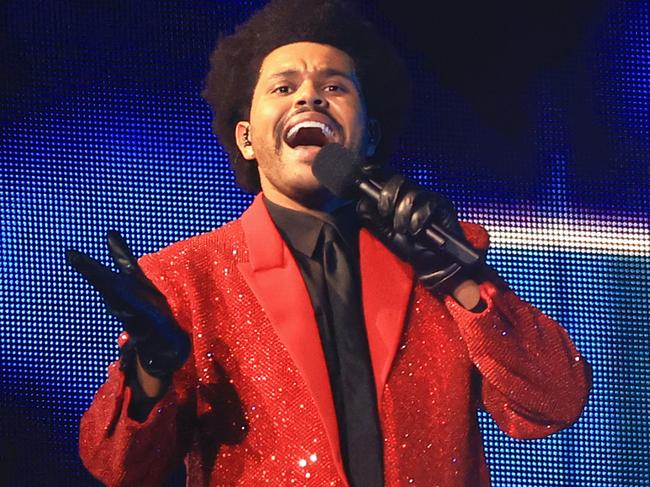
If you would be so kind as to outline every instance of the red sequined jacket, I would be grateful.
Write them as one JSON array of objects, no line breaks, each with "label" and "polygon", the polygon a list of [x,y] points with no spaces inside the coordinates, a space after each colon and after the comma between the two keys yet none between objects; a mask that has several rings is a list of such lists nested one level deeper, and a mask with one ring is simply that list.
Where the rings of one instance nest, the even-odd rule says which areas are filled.
[{"label": "red sequined jacket", "polygon": [[[189,486],[347,485],[340,454],[336,419],[324,356],[309,296],[296,264],[259,196],[241,218],[219,229],[172,245],[140,260],[144,271],[167,297],[180,325],[192,336],[193,355],[173,378],[172,385],[144,423],[135,422],[126,415],[131,393],[116,362],[109,367],[108,381],[100,388],[81,422],[80,453],[86,468],[109,486],[158,486],[171,467],[185,457]],[[477,314],[466,311],[451,298],[437,299],[413,281],[412,270],[363,229],[359,240],[363,303],[383,437],[386,485],[463,486],[488,486],[489,482],[476,415],[477,407],[486,408],[503,431],[516,438],[540,438],[571,425],[580,415],[590,387],[590,367],[576,350],[566,332],[556,323],[514,295],[495,275],[480,284],[487,309]],[[468,238],[476,247],[487,247],[487,233],[478,225],[463,225]]]}]

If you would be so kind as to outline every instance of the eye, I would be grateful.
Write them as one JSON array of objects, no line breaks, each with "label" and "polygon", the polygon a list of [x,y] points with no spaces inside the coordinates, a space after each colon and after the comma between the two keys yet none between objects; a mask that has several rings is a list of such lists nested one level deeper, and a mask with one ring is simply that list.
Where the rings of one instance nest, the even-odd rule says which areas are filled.
[{"label": "eye", "polygon": [[324,87],[324,91],[329,92],[341,92],[343,91],[343,87],[339,85],[335,84],[329,84]]},{"label": "eye", "polygon": [[287,94],[291,93],[292,89],[289,85],[282,85],[275,87],[272,91],[272,93],[279,94]]}]

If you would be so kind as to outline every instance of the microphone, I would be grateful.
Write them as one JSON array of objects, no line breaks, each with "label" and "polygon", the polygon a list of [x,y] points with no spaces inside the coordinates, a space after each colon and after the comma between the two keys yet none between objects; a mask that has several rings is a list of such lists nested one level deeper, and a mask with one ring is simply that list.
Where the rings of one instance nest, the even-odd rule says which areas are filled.
[{"label": "microphone", "polygon": [[[325,145],[318,153],[312,165],[312,172],[319,182],[333,194],[344,199],[355,199],[356,194],[360,192],[375,202],[379,200],[382,184],[374,181],[363,174],[361,167],[361,161],[350,151],[339,144],[334,144]],[[439,226],[432,223],[421,233],[425,236],[423,244],[430,248],[437,248],[448,257],[463,267],[469,267],[479,262],[480,256],[471,246],[451,235]]]},{"label": "microphone", "polygon": [[[333,143],[323,146],[312,163],[312,171],[317,180],[334,195],[344,199],[357,199],[359,192],[378,203],[382,187],[382,183],[374,181],[362,172],[361,161],[350,151],[341,145]],[[472,247],[453,236],[435,224],[430,225],[418,236],[428,248],[434,248],[439,250],[455,262],[458,267],[470,267],[480,261],[480,256]],[[471,280],[464,280],[460,282],[454,282],[451,286],[451,293],[462,306],[469,310],[476,309],[480,301],[480,292],[477,284]]]}]

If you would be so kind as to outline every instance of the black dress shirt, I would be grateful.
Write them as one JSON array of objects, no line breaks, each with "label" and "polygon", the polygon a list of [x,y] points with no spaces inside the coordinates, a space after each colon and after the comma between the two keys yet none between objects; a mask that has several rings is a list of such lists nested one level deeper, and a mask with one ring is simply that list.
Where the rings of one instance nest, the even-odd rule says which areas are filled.
[{"label": "black dress shirt", "polygon": [[[376,391],[369,351],[361,300],[358,246],[359,225],[352,205],[346,205],[320,219],[314,216],[282,207],[264,199],[265,203],[273,221],[289,247],[300,269],[312,302],[327,365],[337,418],[343,462],[352,487],[377,487],[383,485],[383,449],[377,409]],[[323,265],[323,254],[327,239],[337,239],[338,246],[344,253],[352,278],[334,284],[340,292],[328,293],[328,286]]]}]

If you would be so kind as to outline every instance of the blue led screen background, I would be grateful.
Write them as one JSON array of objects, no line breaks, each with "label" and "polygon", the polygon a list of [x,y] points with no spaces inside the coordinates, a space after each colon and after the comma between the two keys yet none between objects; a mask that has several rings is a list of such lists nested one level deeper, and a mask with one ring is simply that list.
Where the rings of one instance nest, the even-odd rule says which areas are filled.
[{"label": "blue led screen background", "polygon": [[[594,367],[594,388],[583,416],[572,428],[541,441],[520,441],[505,437],[487,415],[479,415],[494,486],[650,486],[649,459],[650,196],[650,6],[645,2],[549,2],[525,8],[475,4],[470,8],[438,6],[433,17],[416,10],[416,2],[366,2],[361,6],[399,46],[414,77],[414,113],[392,161],[402,171],[425,186],[451,196],[463,218],[486,225],[493,239],[489,260],[519,294],[562,323]],[[0,3],[0,70],[2,197],[0,371],[0,486],[98,485],[79,463],[77,445],[79,419],[118,353],[119,324],[104,311],[99,297],[64,262],[64,249],[78,248],[108,263],[104,235],[109,228],[122,231],[138,256],[237,218],[252,198],[236,188],[225,154],[210,131],[210,113],[199,92],[218,31],[230,31],[262,1],[25,1]],[[180,471],[169,485],[183,485]],[[386,97],[402,87],[386,86]]]}]

